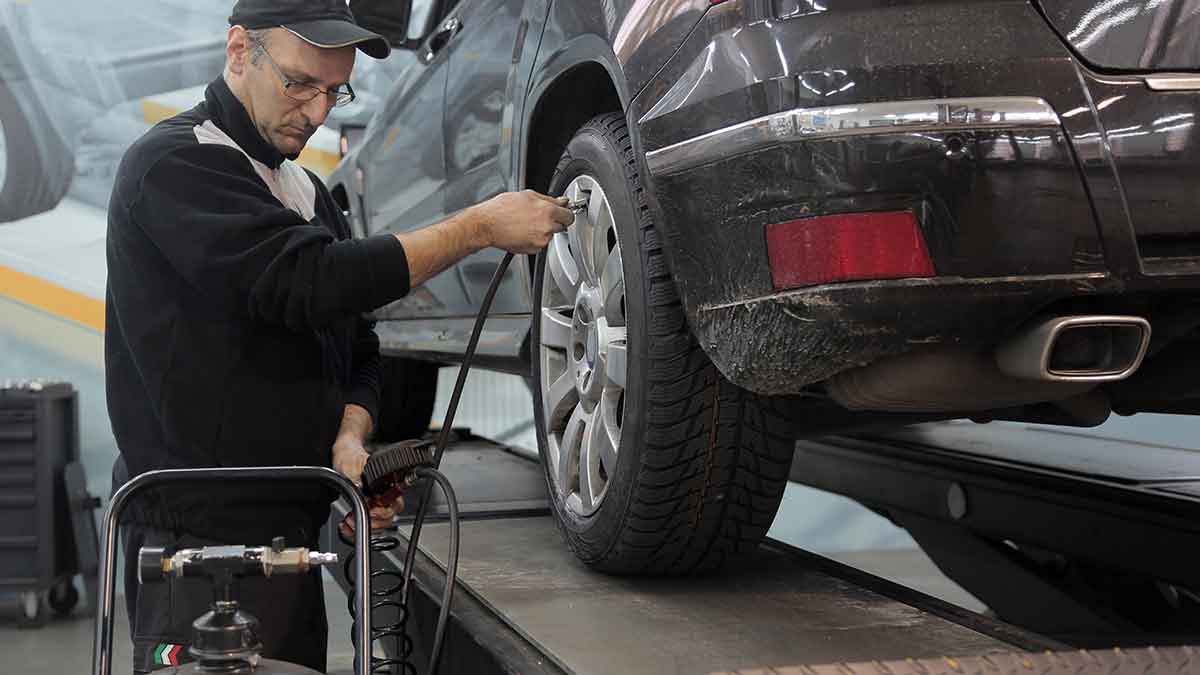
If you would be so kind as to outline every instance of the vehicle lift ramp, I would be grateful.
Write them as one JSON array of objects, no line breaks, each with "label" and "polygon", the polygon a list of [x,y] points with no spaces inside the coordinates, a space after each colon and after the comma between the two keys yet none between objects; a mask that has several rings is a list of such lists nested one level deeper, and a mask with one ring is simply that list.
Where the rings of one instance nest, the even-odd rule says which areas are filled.
[{"label": "vehicle lift ramp", "polygon": [[[541,466],[504,446],[466,434],[447,450],[440,468],[456,486],[462,520],[458,583],[440,673],[578,673],[582,675],[692,673],[1106,673],[1200,673],[1200,650],[1187,646],[1083,650],[955,606],[825,558],[770,540],[741,562],[717,574],[679,578],[619,578],[591,572],[566,548],[550,515]],[[421,670],[435,625],[444,583],[449,530],[442,505],[435,502],[422,532],[407,627],[415,648],[413,663]],[[374,554],[373,569],[401,570],[405,553],[404,547]],[[1193,524],[1200,523],[1200,503],[1188,499]],[[834,460],[826,456],[823,482],[832,482]],[[797,462],[821,445],[800,443]],[[335,535],[324,550],[347,551]],[[348,509],[335,503],[332,523],[340,520]],[[404,541],[409,526],[400,518],[397,532]],[[947,504],[944,491],[934,502]],[[376,622],[392,618],[377,613]],[[395,645],[384,645],[394,655]]]}]

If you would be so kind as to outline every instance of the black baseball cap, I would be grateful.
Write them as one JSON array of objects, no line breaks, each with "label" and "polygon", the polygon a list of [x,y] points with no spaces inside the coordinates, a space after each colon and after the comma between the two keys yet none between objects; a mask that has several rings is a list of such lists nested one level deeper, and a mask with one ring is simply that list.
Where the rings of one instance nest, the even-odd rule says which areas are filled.
[{"label": "black baseball cap", "polygon": [[238,0],[229,19],[230,25],[240,25],[251,30],[281,27],[309,43],[322,48],[339,48],[353,45],[366,54],[377,59],[386,58],[392,49],[385,38],[360,26],[348,6],[346,0]]}]

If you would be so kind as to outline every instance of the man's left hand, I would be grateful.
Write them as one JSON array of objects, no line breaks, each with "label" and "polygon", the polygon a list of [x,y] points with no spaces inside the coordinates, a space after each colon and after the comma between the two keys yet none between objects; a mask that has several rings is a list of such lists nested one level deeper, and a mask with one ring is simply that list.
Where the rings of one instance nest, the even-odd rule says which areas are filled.
[{"label": "man's left hand", "polygon": [[334,445],[332,451],[333,468],[352,482],[358,487],[362,489],[361,476],[369,456],[362,443],[348,438],[339,438]]},{"label": "man's left hand", "polygon": [[[361,442],[340,437],[333,447],[333,468],[362,489],[361,476],[369,455]],[[391,527],[395,514],[404,510],[404,501],[402,495],[390,504],[370,504],[371,529],[381,529]],[[338,528],[347,538],[352,537],[354,531],[352,514],[348,514]]]}]

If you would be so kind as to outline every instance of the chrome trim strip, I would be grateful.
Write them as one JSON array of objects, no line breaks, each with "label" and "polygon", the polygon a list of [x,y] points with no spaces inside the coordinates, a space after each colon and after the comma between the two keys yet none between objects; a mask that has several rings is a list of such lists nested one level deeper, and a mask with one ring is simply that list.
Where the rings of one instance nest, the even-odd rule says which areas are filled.
[{"label": "chrome trim strip", "polygon": [[1156,91],[1177,91],[1200,90],[1200,75],[1188,73],[1180,73],[1176,74],[1164,74],[1144,77],[1144,81],[1149,88]]},{"label": "chrome trim strip", "polygon": [[881,102],[829,107],[795,109],[773,114],[714,131],[647,153],[647,162],[653,175],[673,173],[726,157],[758,150],[780,143],[832,138],[896,133],[962,131],[1005,128],[1058,127],[1060,123],[1058,116],[1046,101],[1033,97],[981,97],[969,98]]}]

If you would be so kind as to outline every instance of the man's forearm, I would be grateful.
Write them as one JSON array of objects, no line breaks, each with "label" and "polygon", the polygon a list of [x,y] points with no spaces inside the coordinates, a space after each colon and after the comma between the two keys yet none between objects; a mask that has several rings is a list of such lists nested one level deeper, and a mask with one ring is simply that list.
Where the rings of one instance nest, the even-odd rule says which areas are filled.
[{"label": "man's forearm", "polygon": [[403,245],[408,259],[410,287],[414,289],[462,259],[491,245],[483,234],[485,229],[481,213],[477,208],[468,208],[437,224],[421,229],[394,235]]},{"label": "man's forearm", "polygon": [[361,444],[365,443],[373,429],[373,423],[370,413],[364,408],[356,404],[347,404],[344,408],[344,414],[338,434],[338,441],[346,440]]}]

